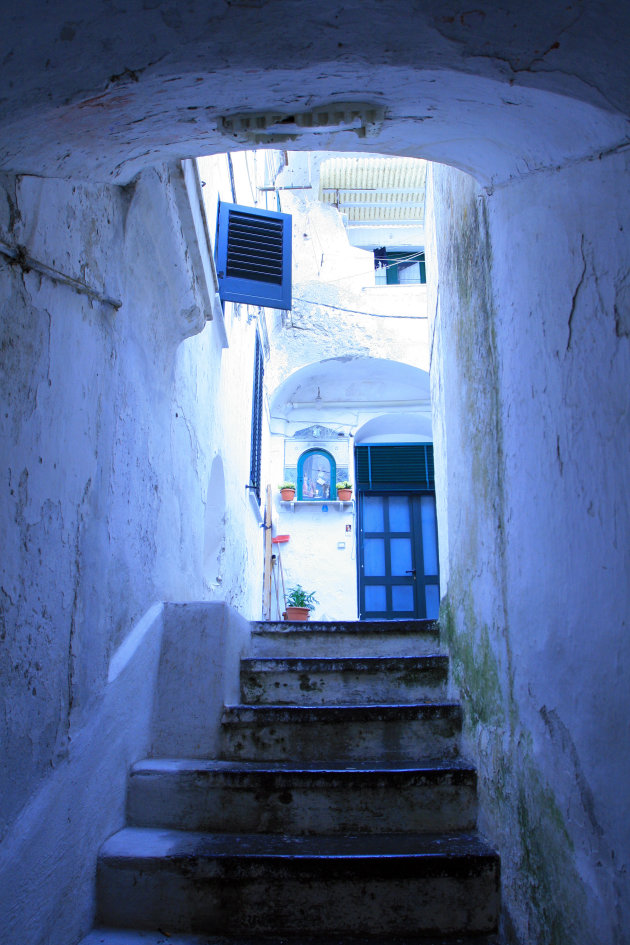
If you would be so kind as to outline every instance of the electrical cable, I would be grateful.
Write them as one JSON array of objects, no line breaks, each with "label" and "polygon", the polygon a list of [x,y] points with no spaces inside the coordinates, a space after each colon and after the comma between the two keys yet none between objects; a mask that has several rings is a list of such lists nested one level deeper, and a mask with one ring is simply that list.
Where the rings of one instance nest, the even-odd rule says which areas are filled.
[{"label": "electrical cable", "polygon": [[[420,256],[424,255],[424,251],[419,251],[416,253],[402,258],[385,265],[379,266],[378,269],[387,270],[406,262],[421,261]],[[326,284],[332,284],[365,275],[365,269],[364,271],[342,276],[335,279],[326,279]],[[261,262],[267,264],[269,261],[269,257],[248,255],[247,262]],[[414,283],[410,282],[400,284],[415,285],[420,285],[427,284],[419,282]],[[377,285],[366,288],[381,287]]]},{"label": "electrical cable", "polygon": [[401,319],[426,320],[429,315],[388,315],[377,313],[349,309],[322,301],[313,300],[298,296],[293,296],[293,301],[299,301],[332,309],[350,314],[361,315],[372,317],[376,317],[388,319]]}]

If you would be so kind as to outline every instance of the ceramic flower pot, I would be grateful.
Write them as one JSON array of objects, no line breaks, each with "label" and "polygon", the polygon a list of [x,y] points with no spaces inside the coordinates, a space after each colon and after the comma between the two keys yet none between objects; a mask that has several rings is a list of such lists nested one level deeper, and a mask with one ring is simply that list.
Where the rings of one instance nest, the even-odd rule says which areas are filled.
[{"label": "ceramic flower pot", "polygon": [[283,501],[292,501],[295,496],[295,489],[283,489],[279,492],[281,492],[281,497]]},{"label": "ceramic flower pot", "polygon": [[287,606],[285,619],[288,621],[308,621],[310,612],[309,608]]},{"label": "ceramic flower pot", "polygon": [[337,489],[337,496],[338,500],[343,501],[350,501],[352,496],[352,489]]}]

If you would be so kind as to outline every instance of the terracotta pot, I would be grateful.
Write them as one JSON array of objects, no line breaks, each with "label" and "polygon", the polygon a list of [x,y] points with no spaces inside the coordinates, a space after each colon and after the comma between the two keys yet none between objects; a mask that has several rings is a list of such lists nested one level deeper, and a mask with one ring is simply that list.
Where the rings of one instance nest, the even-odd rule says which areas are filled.
[{"label": "terracotta pot", "polygon": [[308,621],[310,612],[309,608],[299,607],[295,607],[287,606],[285,614],[285,619],[289,621]]},{"label": "terracotta pot", "polygon": [[337,496],[338,500],[343,501],[350,501],[352,496],[352,489],[337,489]]},{"label": "terracotta pot", "polygon": [[295,496],[295,490],[291,489],[283,489],[279,491],[281,492],[281,497],[283,501],[292,501]]}]

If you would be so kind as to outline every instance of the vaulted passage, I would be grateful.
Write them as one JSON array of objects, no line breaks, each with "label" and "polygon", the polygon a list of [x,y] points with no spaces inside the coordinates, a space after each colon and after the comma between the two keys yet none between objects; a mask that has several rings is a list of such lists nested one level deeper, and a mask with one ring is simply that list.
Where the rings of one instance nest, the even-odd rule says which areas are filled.
[{"label": "vaulted passage", "polygon": [[[98,0],[85,9],[63,0],[51,10],[28,0],[4,18],[0,54],[0,441],[2,454],[0,616],[2,692],[0,798],[0,880],[5,936],[26,945],[76,945],[95,922],[94,873],[99,848],[125,824],[125,794],[130,764],[153,757],[217,758],[221,706],[237,704],[236,667],[246,648],[246,621],[260,619],[263,547],[260,508],[249,486],[253,373],[258,326],[255,310],[222,317],[186,157],[257,146],[405,155],[428,159],[426,253],[442,641],[450,654],[449,691],[462,699],[462,754],[478,769],[479,829],[501,857],[501,933],[510,945],[620,945],[630,926],[630,833],[623,785],[630,781],[627,730],[630,697],[628,447],[630,353],[629,12],[623,5],[518,3],[465,9],[453,2],[399,5],[392,0],[279,4],[273,0],[117,6]],[[205,183],[204,192],[230,191],[228,163]],[[337,354],[324,329],[316,339],[317,362]],[[193,708],[184,699],[195,673],[204,677]],[[187,602],[196,618],[183,628],[176,601]],[[290,330],[307,338],[310,328],[296,318]],[[273,377],[276,388],[306,360]],[[351,355],[366,356],[358,337]]]}]

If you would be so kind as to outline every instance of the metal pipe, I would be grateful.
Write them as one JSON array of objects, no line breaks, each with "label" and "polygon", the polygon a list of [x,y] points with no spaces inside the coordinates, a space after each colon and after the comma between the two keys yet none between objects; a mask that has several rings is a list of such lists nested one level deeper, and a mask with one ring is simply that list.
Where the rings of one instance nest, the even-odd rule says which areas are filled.
[{"label": "metal pipe", "polygon": [[117,309],[122,306],[122,301],[108,297],[81,280],[69,276],[40,261],[29,255],[22,245],[11,246],[0,240],[0,253],[19,265],[24,272],[35,271],[49,278],[93,299]]}]

